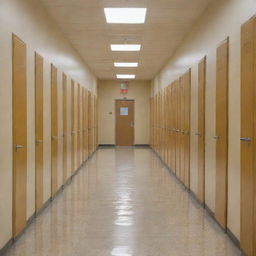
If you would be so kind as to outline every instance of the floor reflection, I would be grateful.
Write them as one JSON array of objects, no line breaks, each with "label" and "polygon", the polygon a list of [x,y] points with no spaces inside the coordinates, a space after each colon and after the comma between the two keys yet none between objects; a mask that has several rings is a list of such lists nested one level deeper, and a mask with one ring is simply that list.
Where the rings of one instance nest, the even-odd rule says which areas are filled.
[{"label": "floor reflection", "polygon": [[120,148],[116,149],[100,149],[73,180],[73,181],[36,220],[25,233],[9,251],[6,255],[12,256],[110,256],[230,256],[239,256],[240,252],[218,226],[189,195],[163,165],[150,149],[137,148]]}]

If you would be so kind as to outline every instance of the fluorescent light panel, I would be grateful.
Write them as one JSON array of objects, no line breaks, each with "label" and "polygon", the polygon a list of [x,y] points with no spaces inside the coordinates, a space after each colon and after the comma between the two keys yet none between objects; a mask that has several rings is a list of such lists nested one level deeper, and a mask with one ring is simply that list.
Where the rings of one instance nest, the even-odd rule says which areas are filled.
[{"label": "fluorescent light panel", "polygon": [[135,75],[133,74],[118,74],[115,76],[119,79],[135,79]]},{"label": "fluorescent light panel", "polygon": [[147,8],[104,8],[104,11],[106,18],[107,23],[128,24],[141,24],[145,23]]},{"label": "fluorescent light panel", "polygon": [[141,49],[141,45],[139,44],[111,44],[111,50],[114,51],[140,51]]},{"label": "fluorescent light panel", "polygon": [[138,67],[138,63],[136,62],[115,62],[114,65],[116,67]]}]

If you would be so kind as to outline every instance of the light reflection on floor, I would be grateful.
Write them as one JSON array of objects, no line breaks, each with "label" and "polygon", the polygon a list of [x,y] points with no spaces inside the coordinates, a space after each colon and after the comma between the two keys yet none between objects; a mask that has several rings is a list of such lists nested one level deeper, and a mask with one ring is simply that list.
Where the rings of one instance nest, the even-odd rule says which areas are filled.
[{"label": "light reflection on floor", "polygon": [[122,256],[239,256],[240,252],[218,226],[189,195],[162,164],[158,158],[149,149],[120,148],[116,149],[100,149],[74,179],[73,181],[53,203],[50,207],[45,210],[28,229],[7,254],[9,256]]}]

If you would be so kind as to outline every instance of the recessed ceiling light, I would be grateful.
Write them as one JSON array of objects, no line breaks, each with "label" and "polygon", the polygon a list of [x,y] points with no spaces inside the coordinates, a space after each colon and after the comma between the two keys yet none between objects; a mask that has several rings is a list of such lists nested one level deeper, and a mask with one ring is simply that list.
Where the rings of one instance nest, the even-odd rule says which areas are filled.
[{"label": "recessed ceiling light", "polygon": [[147,8],[104,8],[104,10],[106,18],[107,23],[130,24],[141,24],[145,23]]},{"label": "recessed ceiling light", "polygon": [[135,79],[135,75],[133,74],[118,74],[115,76],[119,79]]},{"label": "recessed ceiling light", "polygon": [[141,45],[139,44],[111,44],[111,50],[114,51],[140,51],[141,47]]},{"label": "recessed ceiling light", "polygon": [[114,65],[116,67],[138,67],[138,63],[136,62],[132,63],[134,62],[115,62]]}]

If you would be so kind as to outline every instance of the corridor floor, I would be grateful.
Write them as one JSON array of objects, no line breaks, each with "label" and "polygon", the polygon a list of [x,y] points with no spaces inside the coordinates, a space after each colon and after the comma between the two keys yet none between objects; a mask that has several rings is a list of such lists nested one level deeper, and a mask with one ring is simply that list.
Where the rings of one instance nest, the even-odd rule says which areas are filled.
[{"label": "corridor floor", "polygon": [[24,234],[7,253],[8,256],[151,256],[235,256],[241,254],[238,249],[211,218],[183,188],[163,165],[150,149],[142,148],[124,148],[112,149],[100,149],[88,162],[73,180],[45,211],[31,224]]}]

